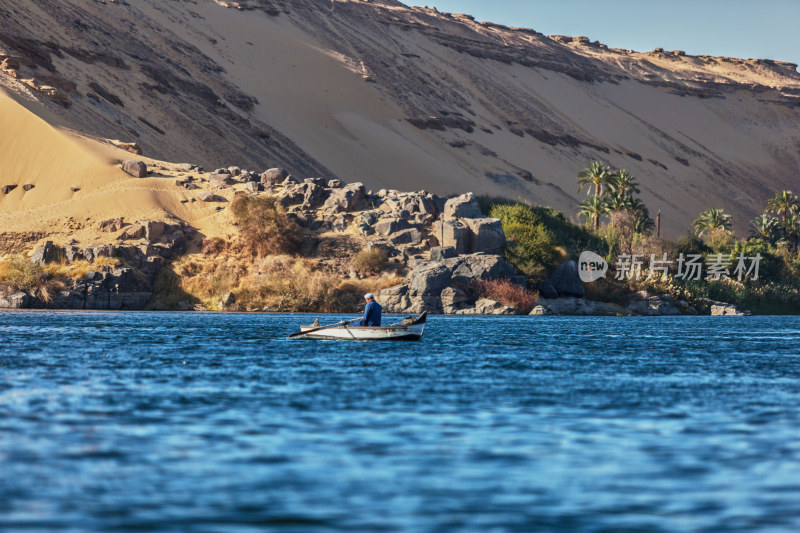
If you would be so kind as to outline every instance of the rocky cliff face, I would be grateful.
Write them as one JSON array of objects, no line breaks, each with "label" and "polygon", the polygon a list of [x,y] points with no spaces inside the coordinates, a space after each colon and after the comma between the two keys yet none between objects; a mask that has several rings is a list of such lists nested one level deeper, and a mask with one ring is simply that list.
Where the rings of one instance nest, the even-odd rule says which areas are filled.
[{"label": "rocky cliff face", "polygon": [[797,122],[800,117],[800,78],[795,65],[773,61],[688,56],[680,51],[639,52],[612,49],[584,37],[545,36],[529,29],[506,27],[391,1],[271,0],[164,2],[156,0],[124,1],[35,0],[0,5],[0,83],[47,120],[93,136],[135,142],[145,155],[166,160],[186,160],[212,167],[235,161],[257,168],[280,166],[304,176],[336,176],[375,188],[424,189],[441,194],[467,191],[523,197],[575,213],[575,174],[593,158],[631,170],[639,179],[651,211],[662,210],[664,227],[674,234],[682,233],[695,215],[712,204],[733,213],[742,229],[772,191],[791,187],[800,159]]}]

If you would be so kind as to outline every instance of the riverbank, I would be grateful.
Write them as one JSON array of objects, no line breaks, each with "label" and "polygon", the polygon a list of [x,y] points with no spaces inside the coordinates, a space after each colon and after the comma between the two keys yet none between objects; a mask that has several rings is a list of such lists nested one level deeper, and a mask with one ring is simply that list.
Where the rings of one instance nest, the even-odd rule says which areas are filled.
[{"label": "riverbank", "polygon": [[766,248],[748,249],[748,253],[763,253],[762,277],[783,277],[782,284],[723,279],[691,284],[675,282],[672,270],[668,282],[643,268],[643,276],[583,281],[577,259],[583,250],[595,250],[610,259],[615,250],[628,249],[636,258],[695,252],[708,256],[717,251],[699,240],[673,242],[625,230],[626,218],[599,232],[575,224],[551,209],[530,207],[500,199],[478,198],[469,193],[447,199],[425,191],[367,190],[362,183],[345,183],[338,179],[296,178],[283,169],[270,169],[260,174],[236,166],[208,171],[193,165],[149,167],[143,160],[120,163],[129,181],[158,181],[158,188],[181,190],[181,204],[203,203],[215,218],[196,226],[173,215],[132,220],[120,217],[78,223],[71,217],[54,236],[0,234],[0,242],[7,255],[0,257],[0,308],[293,312],[355,312],[363,306],[362,294],[374,292],[388,313],[429,314],[638,315],[735,315],[800,312],[798,289],[791,284],[795,259],[776,255]]}]

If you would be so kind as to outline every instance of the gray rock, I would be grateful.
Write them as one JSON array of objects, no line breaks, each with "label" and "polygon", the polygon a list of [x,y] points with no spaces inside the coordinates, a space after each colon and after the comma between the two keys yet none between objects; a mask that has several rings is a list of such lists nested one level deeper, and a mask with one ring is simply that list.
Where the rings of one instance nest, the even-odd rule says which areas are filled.
[{"label": "gray rock", "polygon": [[411,304],[408,294],[408,285],[397,285],[397,286],[381,290],[376,296],[377,301],[383,306],[384,312],[401,314],[409,312]]},{"label": "gray rock", "polygon": [[434,293],[438,296],[444,288],[450,284],[452,272],[446,265],[439,263],[431,263],[415,269],[409,274],[410,278],[409,289],[418,295],[422,295]]},{"label": "gray rock", "polygon": [[542,307],[546,310],[546,314],[563,315],[596,316],[607,316],[628,315],[630,313],[620,306],[608,303],[589,301],[582,298],[570,297],[563,297],[565,298],[549,299],[540,298],[538,307]]},{"label": "gray rock", "polygon": [[214,173],[209,176],[209,181],[215,186],[222,188],[232,185],[234,181],[231,175],[226,173]]},{"label": "gray rock", "polygon": [[585,297],[585,290],[579,275],[577,263],[574,261],[567,261],[559,266],[550,278],[550,281],[560,297],[569,296],[581,298]]},{"label": "gray rock", "polygon": [[537,316],[544,316],[550,314],[550,311],[545,307],[541,305],[538,305],[534,307],[530,313],[530,315]]},{"label": "gray rock", "polygon": [[343,182],[341,180],[337,179],[332,179],[328,181],[327,186],[329,188],[333,189],[337,188],[341,188],[343,186]]},{"label": "gray rock", "polygon": [[455,314],[460,310],[471,306],[470,305],[471,299],[464,291],[458,288],[451,287],[447,287],[441,291],[440,298],[443,311],[446,314]]},{"label": "gray rock", "polygon": [[1,191],[2,189],[3,194],[7,194],[16,188],[18,186],[15,184],[11,184],[9,185],[5,185],[0,188]]},{"label": "gray rock", "polygon": [[455,249],[458,254],[469,254],[471,233],[464,223],[457,221],[438,221],[433,224],[431,231],[432,235],[441,247],[451,247]]},{"label": "gray rock", "polygon": [[456,257],[458,254],[454,247],[447,247],[440,246],[431,248],[430,253],[430,257],[432,261],[443,261],[446,259]]},{"label": "gray rock", "polygon": [[312,209],[318,207],[324,200],[327,194],[326,188],[316,183],[311,182],[304,184],[305,189],[304,192],[302,205],[304,209]]},{"label": "gray rock", "polygon": [[227,169],[232,176],[239,176],[242,174],[242,170],[238,167],[234,166],[232,166]]},{"label": "gray rock", "polygon": [[476,218],[482,216],[479,205],[473,193],[467,193],[457,197],[447,200],[444,206],[444,213],[445,219],[449,220],[461,218]]},{"label": "gray rock", "polygon": [[35,185],[31,184],[26,184],[22,186],[23,190],[27,192],[28,191],[33,190],[31,189],[35,188]]},{"label": "gray rock", "polygon": [[732,304],[722,304],[718,305],[712,305],[710,311],[712,316],[749,316],[753,313],[747,310],[743,311],[736,306]]},{"label": "gray rock", "polygon": [[501,257],[497,255],[483,254],[472,254],[445,260],[443,264],[452,269],[452,282],[467,286],[477,280],[489,280],[502,278],[511,279],[515,274],[514,269]]},{"label": "gray rock", "polygon": [[248,192],[255,193],[259,191],[261,187],[259,183],[253,181],[249,181],[245,183],[245,188]]},{"label": "gray rock", "polygon": [[496,301],[484,298],[477,301],[476,302],[474,307],[477,315],[511,315],[518,314],[514,308],[506,306]]},{"label": "gray rock", "polygon": [[395,233],[388,238],[394,245],[416,245],[422,242],[423,235],[419,229],[413,228],[409,228]]},{"label": "gray rock", "polygon": [[470,253],[482,252],[493,253],[499,253],[505,247],[506,239],[500,219],[490,218],[478,218],[470,219],[463,219],[471,233],[469,244],[469,249]]},{"label": "gray rock", "polygon": [[273,168],[267,170],[261,174],[261,183],[266,186],[276,185],[283,182],[289,175],[287,171],[283,169],[279,168]]},{"label": "gray rock", "polygon": [[211,202],[215,200],[215,196],[212,192],[203,190],[205,191],[200,191],[197,195],[197,199],[204,202]]},{"label": "gray rock", "polygon": [[122,166],[122,170],[132,176],[138,178],[142,178],[146,176],[148,171],[146,165],[143,161],[139,160],[128,160],[123,162]]},{"label": "gray rock", "polygon": [[0,292],[0,308],[11,309],[23,309],[30,306],[32,299],[30,295],[22,291],[16,291],[10,293]]},{"label": "gray rock", "polygon": [[325,202],[323,206],[325,210],[333,213],[357,211],[367,209],[369,205],[365,188],[362,183],[353,183],[347,185],[340,189],[335,189],[331,192],[330,196]]},{"label": "gray rock", "polygon": [[682,314],[680,309],[674,305],[671,297],[661,297],[653,295],[646,291],[640,291],[629,296],[626,308],[628,312],[635,315],[648,316],[661,316],[678,315]]},{"label": "gray rock", "polygon": [[43,265],[49,263],[59,261],[65,257],[65,252],[62,247],[54,245],[52,241],[46,241],[35,248],[31,257],[31,262],[37,264]]},{"label": "gray rock", "polygon": [[538,292],[542,298],[550,299],[554,299],[560,297],[556,289],[550,280],[545,280],[540,282],[538,286]]}]

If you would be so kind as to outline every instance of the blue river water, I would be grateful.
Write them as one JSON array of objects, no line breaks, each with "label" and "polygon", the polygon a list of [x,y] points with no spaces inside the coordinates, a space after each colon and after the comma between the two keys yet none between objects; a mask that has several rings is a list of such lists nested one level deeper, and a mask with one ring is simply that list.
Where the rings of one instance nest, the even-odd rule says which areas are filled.
[{"label": "blue river water", "polygon": [[[370,343],[286,340],[286,335],[313,320],[311,315],[158,313],[2,312],[0,316],[0,530],[31,531],[385,532],[682,531],[800,531],[800,318],[792,317],[431,317],[421,343]],[[342,316],[322,316],[323,323],[337,322]]]}]

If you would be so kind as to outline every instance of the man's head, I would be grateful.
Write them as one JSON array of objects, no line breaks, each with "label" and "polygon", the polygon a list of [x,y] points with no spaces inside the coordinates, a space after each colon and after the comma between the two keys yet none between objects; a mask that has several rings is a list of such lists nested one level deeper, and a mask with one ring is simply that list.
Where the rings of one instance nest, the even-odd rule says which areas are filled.
[{"label": "man's head", "polygon": [[374,300],[374,295],[371,293],[367,293],[364,297],[367,302],[375,301]]}]

